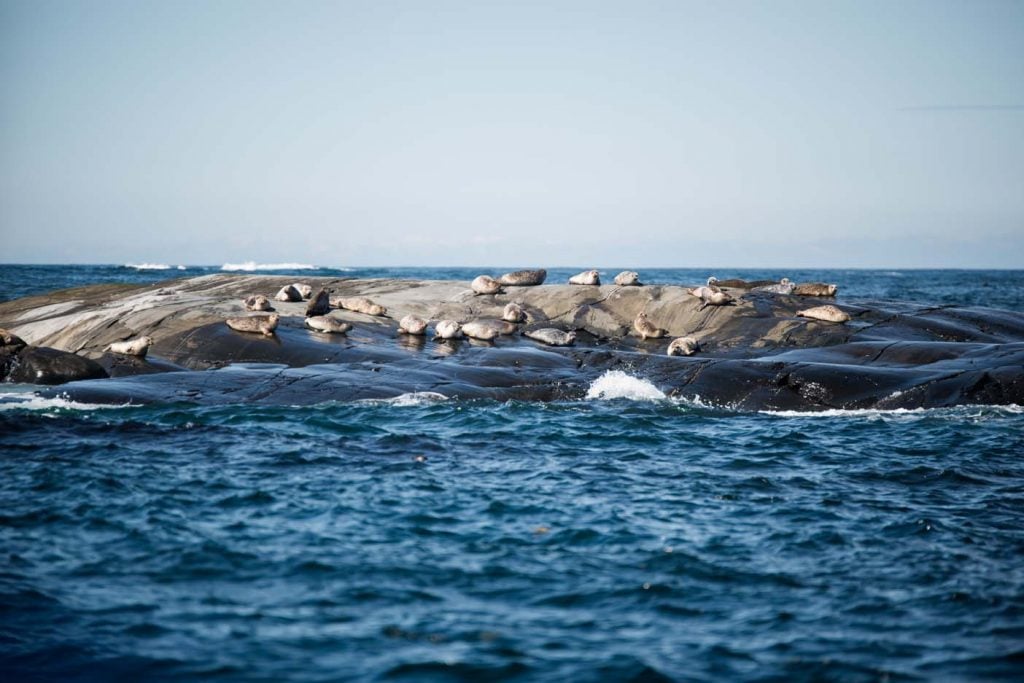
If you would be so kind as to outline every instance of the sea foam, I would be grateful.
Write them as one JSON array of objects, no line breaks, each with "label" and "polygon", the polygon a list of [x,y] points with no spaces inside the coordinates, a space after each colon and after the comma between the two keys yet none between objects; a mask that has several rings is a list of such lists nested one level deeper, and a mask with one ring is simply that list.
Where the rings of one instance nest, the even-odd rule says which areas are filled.
[{"label": "sea foam", "polygon": [[611,370],[604,373],[591,384],[586,395],[586,399],[593,400],[627,399],[632,400],[661,400],[666,398],[665,394],[647,380],[635,377],[618,370]]},{"label": "sea foam", "polygon": [[221,271],[243,271],[248,272],[259,271],[282,270],[313,270],[318,269],[318,266],[311,264],[295,263],[291,262],[262,264],[251,261],[240,263],[224,263],[221,267]]}]

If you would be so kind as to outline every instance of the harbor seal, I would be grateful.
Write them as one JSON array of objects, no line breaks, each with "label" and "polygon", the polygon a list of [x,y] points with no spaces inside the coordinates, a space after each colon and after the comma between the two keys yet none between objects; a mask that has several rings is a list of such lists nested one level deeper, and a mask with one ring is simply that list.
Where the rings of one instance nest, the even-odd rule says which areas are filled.
[{"label": "harbor seal", "polygon": [[297,302],[302,300],[302,297],[298,290],[297,291],[293,285],[286,285],[280,289],[274,297],[275,300],[283,302]]},{"label": "harbor seal", "polygon": [[670,344],[667,350],[667,356],[673,356],[679,355],[690,356],[700,350],[699,342],[693,336],[685,336],[674,339]]},{"label": "harbor seal", "polygon": [[445,340],[454,339],[462,337],[462,331],[461,326],[457,321],[451,320],[441,320],[435,326],[435,333],[434,340]]},{"label": "harbor seal", "polygon": [[839,323],[845,323],[851,319],[850,315],[833,305],[827,304],[799,311],[795,314],[798,316],[826,322]]},{"label": "harbor seal", "polygon": [[791,294],[798,296],[819,297],[835,297],[838,290],[838,285],[834,284],[818,283],[801,283],[795,285]]},{"label": "harbor seal", "polygon": [[567,332],[553,328],[542,328],[524,332],[523,335],[529,338],[551,346],[570,346],[575,342],[576,336],[575,331]]},{"label": "harbor seal", "polygon": [[410,314],[403,317],[399,323],[399,332],[411,335],[425,335],[428,322],[416,316]]},{"label": "harbor seal", "polygon": [[669,333],[665,330],[657,327],[649,321],[645,312],[641,312],[634,321],[633,326],[636,332],[640,335],[643,340],[650,338],[662,338]]},{"label": "harbor seal", "polygon": [[144,358],[153,342],[152,338],[148,336],[142,336],[130,340],[113,343],[106,347],[105,351],[109,351],[117,354],[134,356]]},{"label": "harbor seal", "polygon": [[306,309],[306,317],[322,316],[327,315],[330,311],[330,297],[325,289],[320,289],[315,297],[311,298]]},{"label": "harbor seal", "polygon": [[499,284],[509,286],[537,286],[543,284],[546,278],[547,273],[545,269],[537,269],[535,270],[522,270],[503,274],[497,279]]},{"label": "harbor seal", "polygon": [[313,291],[313,287],[307,284],[295,283],[291,285],[293,286],[303,299],[310,299],[312,295]]},{"label": "harbor seal", "polygon": [[784,277],[776,284],[756,287],[751,291],[757,291],[775,294],[781,294],[788,295],[792,293],[795,287],[795,286],[789,279]]},{"label": "harbor seal", "polygon": [[339,320],[328,315],[315,315],[317,316],[306,317],[305,322],[306,326],[318,332],[337,334],[344,334],[353,328],[350,323]]},{"label": "harbor seal", "polygon": [[498,280],[486,275],[480,275],[473,280],[471,284],[472,291],[477,295],[492,295],[501,292],[501,284]]},{"label": "harbor seal", "polygon": [[520,305],[514,302],[510,302],[504,308],[502,316],[502,320],[512,323],[518,323],[522,322],[527,318]]},{"label": "harbor seal", "polygon": [[271,305],[267,297],[263,295],[252,295],[243,300],[243,304],[246,310],[251,311],[270,311],[274,310]]},{"label": "harbor seal", "polygon": [[623,271],[614,277],[614,284],[620,286],[643,286],[640,282],[638,273],[634,271]]},{"label": "harbor seal", "polygon": [[462,333],[464,336],[479,340],[490,341],[499,336],[500,332],[496,327],[483,321],[473,320],[462,325]]},{"label": "harbor seal", "polygon": [[277,313],[269,315],[257,315],[245,317],[235,317],[226,319],[226,323],[231,329],[242,332],[255,333],[259,333],[269,337],[274,335],[274,331],[277,327],[279,321],[279,317]]},{"label": "harbor seal", "polygon": [[331,306],[338,308],[380,317],[386,316],[387,308],[374,302],[366,297],[331,297],[329,300]]},{"label": "harbor seal", "polygon": [[700,310],[708,306],[723,306],[733,304],[734,300],[732,296],[722,291],[713,291],[705,294],[702,298],[702,303]]},{"label": "harbor seal", "polygon": [[595,270],[588,270],[575,275],[569,278],[568,282],[572,285],[600,285],[599,271]]},{"label": "harbor seal", "polygon": [[714,276],[708,277],[705,285],[694,288],[689,288],[687,291],[692,295],[702,299],[716,292],[721,292],[721,289],[718,283],[718,279]]}]

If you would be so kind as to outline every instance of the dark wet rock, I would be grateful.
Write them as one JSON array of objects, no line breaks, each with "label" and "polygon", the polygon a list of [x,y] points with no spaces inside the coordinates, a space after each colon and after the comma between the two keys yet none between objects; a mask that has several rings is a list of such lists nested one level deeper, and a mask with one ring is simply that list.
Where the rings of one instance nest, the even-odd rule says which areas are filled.
[{"label": "dark wet rock", "polygon": [[99,363],[72,353],[51,348],[32,346],[5,346],[0,349],[0,381],[7,382],[55,385],[80,380],[104,378],[109,375]]},{"label": "dark wet rock", "polygon": [[[836,324],[800,318],[795,313],[808,306],[805,298],[732,288],[735,306],[706,308],[683,287],[651,285],[640,287],[541,285],[475,298],[465,282],[321,279],[314,284],[341,297],[366,297],[387,306],[390,318],[343,310],[331,314],[354,326],[347,335],[322,335],[304,328],[306,302],[280,302],[277,333],[269,337],[233,331],[224,324],[225,317],[244,315],[242,294],[278,291],[288,280],[261,276],[214,275],[176,282],[171,294],[159,295],[155,287],[78,289],[0,304],[0,325],[28,342],[99,360],[113,378],[67,384],[60,391],[89,401],[146,401],[249,402],[305,404],[323,401],[388,398],[411,392],[433,391],[450,397],[537,400],[580,398],[606,370],[621,370],[650,381],[667,394],[738,409],[910,408],[985,403],[1024,403],[1024,315],[982,308],[926,307],[905,302],[836,300],[835,305],[852,317],[848,323]],[[517,334],[485,342],[469,339],[442,342],[398,333],[397,320],[411,314],[435,324],[444,319],[462,321],[499,319],[508,303],[517,303],[531,321],[520,330],[548,328],[577,332],[575,347],[553,348]],[[155,339],[147,361],[113,360],[102,351],[109,342],[143,333]],[[669,334],[663,339],[639,339],[631,325],[640,312]],[[666,356],[673,337],[693,336],[702,350],[694,356]],[[58,381],[84,378],[82,371],[43,374]]]}]

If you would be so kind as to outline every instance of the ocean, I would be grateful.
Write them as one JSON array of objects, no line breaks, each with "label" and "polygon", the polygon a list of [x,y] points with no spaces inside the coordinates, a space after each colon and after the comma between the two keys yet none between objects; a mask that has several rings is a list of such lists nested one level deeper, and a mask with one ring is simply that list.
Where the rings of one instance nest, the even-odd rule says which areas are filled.
[{"label": "ocean", "polygon": [[[38,396],[26,385],[0,386],[0,680],[23,681],[499,681],[773,681],[1020,680],[1024,669],[1024,408],[979,406],[914,411],[739,412],[668,399],[645,378],[614,371],[597,380],[584,400],[547,403],[459,401],[432,394],[304,407],[171,404],[103,407]],[[821,270],[640,270],[643,281],[696,284],[708,276],[837,281],[841,300],[868,298],[1024,310],[1024,271]],[[2,299],[99,282],[147,282],[221,272],[221,268],[138,263],[134,266],[0,266]],[[468,279],[489,269],[370,269],[246,263],[235,270],[320,276]],[[549,281],[558,281],[579,269],[549,269]]]}]

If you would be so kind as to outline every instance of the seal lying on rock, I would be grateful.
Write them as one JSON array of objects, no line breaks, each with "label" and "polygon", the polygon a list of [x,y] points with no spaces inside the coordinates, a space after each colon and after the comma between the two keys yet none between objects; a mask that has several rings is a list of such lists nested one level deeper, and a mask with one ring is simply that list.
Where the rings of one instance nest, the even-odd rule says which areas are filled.
[{"label": "seal lying on rock", "polygon": [[638,273],[634,271],[623,271],[614,277],[614,284],[620,286],[643,286],[640,282]]},{"label": "seal lying on rock", "polygon": [[569,278],[568,283],[572,285],[600,285],[599,271],[595,270],[588,270],[575,275]]},{"label": "seal lying on rock", "polygon": [[538,269],[536,270],[522,270],[503,274],[498,279],[499,284],[509,286],[537,286],[543,284],[546,278],[547,273],[545,269]]},{"label": "seal lying on rock", "polygon": [[851,319],[849,315],[834,305],[828,304],[803,310],[797,312],[797,316],[823,321],[837,323],[845,323]]},{"label": "seal lying on rock", "polygon": [[473,320],[462,325],[462,333],[464,336],[480,340],[490,341],[499,336],[500,332],[496,327],[483,321]]},{"label": "seal lying on rock", "polygon": [[399,332],[412,335],[425,335],[427,327],[427,321],[410,314],[403,317],[399,323]]},{"label": "seal lying on rock", "polygon": [[275,300],[283,302],[294,302],[301,301],[302,297],[298,290],[297,291],[293,285],[286,285],[280,289],[274,297]]},{"label": "seal lying on rock", "polygon": [[148,336],[143,336],[130,340],[112,343],[104,349],[113,353],[140,357],[144,358],[153,342],[152,338]]},{"label": "seal lying on rock", "polygon": [[635,330],[641,337],[644,341],[648,338],[662,338],[669,333],[665,330],[657,327],[649,321],[645,312],[641,312],[634,321],[633,326]]},{"label": "seal lying on rock", "polygon": [[252,295],[243,300],[244,307],[249,311],[272,311],[273,309],[267,297],[263,295]]},{"label": "seal lying on rock", "polygon": [[502,318],[505,322],[516,323],[522,322],[527,318],[520,305],[514,302],[511,302],[506,305],[503,311]]},{"label": "seal lying on rock", "polygon": [[574,343],[576,336],[575,331],[566,332],[553,328],[542,328],[524,332],[523,335],[529,338],[551,346],[569,346]]},{"label": "seal lying on rock", "polygon": [[795,286],[789,279],[784,277],[777,284],[754,287],[752,291],[757,291],[769,293],[789,295],[794,291]]},{"label": "seal lying on rock", "polygon": [[472,291],[477,295],[492,295],[500,292],[502,286],[500,282],[489,276],[485,275],[480,275],[473,280],[471,284]]},{"label": "seal lying on rock", "polygon": [[316,296],[311,299],[306,309],[306,317],[323,316],[330,312],[330,297],[325,289],[320,289]]},{"label": "seal lying on rock", "polygon": [[350,323],[333,318],[328,315],[316,315],[318,316],[306,317],[305,322],[306,326],[318,332],[338,334],[344,334],[353,328]]},{"label": "seal lying on rock", "polygon": [[709,305],[718,306],[728,305],[734,301],[733,297],[722,291],[718,285],[717,279],[713,276],[708,278],[706,286],[688,289],[688,292],[702,300],[701,310]]},{"label": "seal lying on rock", "polygon": [[279,320],[278,314],[272,314],[270,315],[257,315],[246,317],[235,317],[226,319],[226,323],[231,329],[242,332],[259,333],[269,337],[274,335],[274,331],[277,327]]},{"label": "seal lying on rock", "polygon": [[714,293],[722,291],[718,284],[718,280],[714,275],[707,278],[706,285],[686,290],[692,295],[702,299]]},{"label": "seal lying on rock", "polygon": [[307,284],[295,283],[291,285],[300,295],[304,299],[310,299],[312,295],[313,291],[313,287]]},{"label": "seal lying on rock", "polygon": [[387,308],[375,303],[367,297],[331,297],[329,300],[332,307],[349,310],[374,316],[385,316],[387,312]]},{"label": "seal lying on rock", "polygon": [[678,355],[689,356],[700,350],[698,341],[693,336],[685,336],[674,339],[670,344],[667,350],[667,355],[672,356]]},{"label": "seal lying on rock", "polygon": [[441,320],[435,326],[435,333],[434,340],[445,340],[459,338],[462,336],[462,331],[461,326],[457,321],[451,320]]},{"label": "seal lying on rock", "polygon": [[791,294],[798,296],[821,297],[835,297],[838,289],[837,284],[815,283],[801,283],[795,285]]}]

